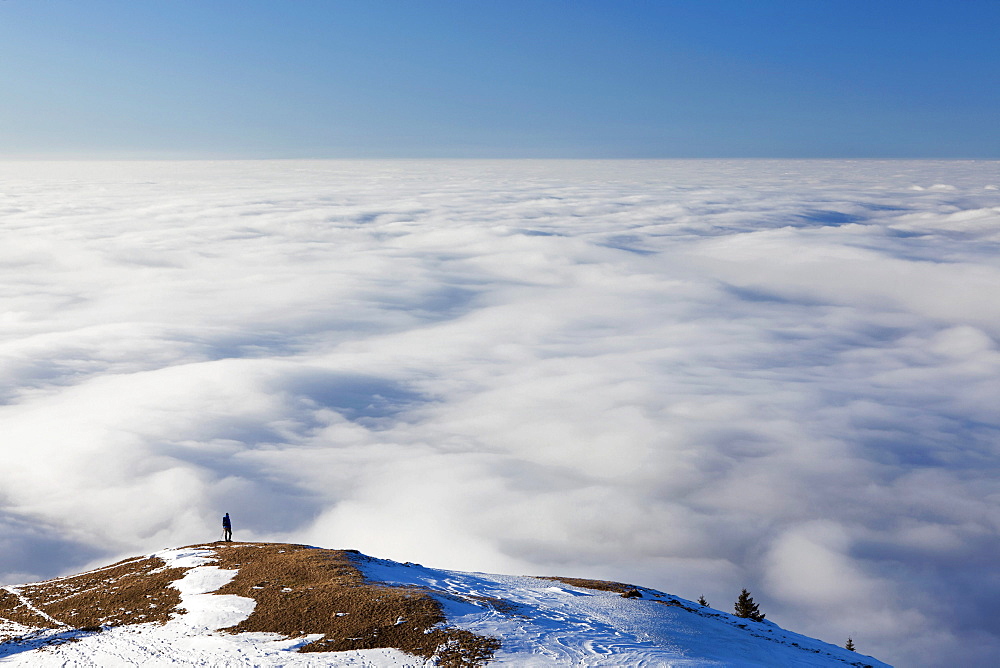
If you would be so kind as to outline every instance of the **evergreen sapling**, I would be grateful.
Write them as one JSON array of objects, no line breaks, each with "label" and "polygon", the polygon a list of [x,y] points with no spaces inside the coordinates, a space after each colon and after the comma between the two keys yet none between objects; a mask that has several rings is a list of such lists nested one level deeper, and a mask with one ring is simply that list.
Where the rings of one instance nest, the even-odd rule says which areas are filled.
[{"label": "evergreen sapling", "polygon": [[759,611],[759,606],[754,602],[752,597],[747,589],[743,588],[741,593],[735,603],[735,616],[750,619],[754,621],[763,621],[766,615]]}]

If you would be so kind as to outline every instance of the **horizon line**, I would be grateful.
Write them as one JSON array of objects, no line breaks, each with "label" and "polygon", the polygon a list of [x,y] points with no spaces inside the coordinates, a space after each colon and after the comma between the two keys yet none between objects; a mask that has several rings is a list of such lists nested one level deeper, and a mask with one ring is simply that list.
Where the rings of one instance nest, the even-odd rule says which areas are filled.
[{"label": "horizon line", "polygon": [[520,157],[500,156],[339,156],[312,157],[298,156],[186,156],[85,155],[67,156],[25,155],[0,156],[0,162],[204,162],[327,161],[361,162],[396,161],[402,162],[487,161],[577,161],[581,162],[620,161],[643,162],[668,161],[840,161],[904,162],[909,161],[1000,162],[1000,156],[994,157],[888,156],[810,156],[806,157],[766,156],[667,156],[657,157],[595,156],[591,157],[571,156],[524,156]]}]

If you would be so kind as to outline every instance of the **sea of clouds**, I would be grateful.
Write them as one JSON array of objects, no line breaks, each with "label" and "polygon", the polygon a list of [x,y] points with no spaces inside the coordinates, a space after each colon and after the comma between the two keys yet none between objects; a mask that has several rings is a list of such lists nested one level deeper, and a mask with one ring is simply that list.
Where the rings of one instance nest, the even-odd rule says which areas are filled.
[{"label": "sea of clouds", "polygon": [[1000,572],[1000,171],[998,162],[566,161],[0,163],[0,583],[15,583],[73,572],[117,557],[218,538],[222,512],[233,514],[236,539],[302,542],[453,569],[619,579],[658,588],[727,610],[744,585],[774,622],[841,645],[851,635],[861,651],[901,665],[985,665],[1000,652]]}]

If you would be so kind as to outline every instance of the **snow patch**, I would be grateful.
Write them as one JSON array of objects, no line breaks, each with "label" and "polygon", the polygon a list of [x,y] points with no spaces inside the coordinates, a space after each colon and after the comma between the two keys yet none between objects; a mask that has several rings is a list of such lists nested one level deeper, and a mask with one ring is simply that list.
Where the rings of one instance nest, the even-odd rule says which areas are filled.
[{"label": "snow patch", "polygon": [[256,605],[255,599],[233,595],[221,595],[210,593],[216,591],[232,580],[238,572],[225,570],[212,566],[201,566],[193,569],[183,578],[171,585],[181,591],[181,606],[186,612],[175,617],[170,623],[213,630],[234,626],[249,617]]},{"label": "snow patch", "polygon": [[182,613],[176,615],[168,624],[180,625],[194,629],[216,630],[233,626],[248,618],[255,608],[256,602],[251,598],[234,595],[219,595],[214,593],[233,580],[239,570],[225,570],[215,566],[205,565],[216,560],[210,549],[179,549],[160,552],[154,555],[164,560],[168,568],[185,567],[191,568],[184,576],[170,585],[180,592]]},{"label": "snow patch", "polygon": [[281,638],[274,634],[261,633],[200,635],[175,625],[145,624],[107,629],[101,633],[78,635],[75,642],[47,645],[59,635],[56,631],[46,631],[9,654],[0,653],[0,665],[30,668],[99,668],[137,666],[158,668],[184,666],[220,667],[253,666],[261,668],[325,666],[359,668],[429,668],[429,662],[393,649],[354,650],[332,654],[296,653],[298,648],[317,639],[315,635],[292,639]]}]

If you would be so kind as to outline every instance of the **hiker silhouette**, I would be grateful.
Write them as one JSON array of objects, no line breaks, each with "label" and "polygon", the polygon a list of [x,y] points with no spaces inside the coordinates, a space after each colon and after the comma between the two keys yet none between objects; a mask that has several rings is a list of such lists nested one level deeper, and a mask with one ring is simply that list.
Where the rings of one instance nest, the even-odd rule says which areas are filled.
[{"label": "hiker silhouette", "polygon": [[222,523],[224,531],[224,541],[232,541],[232,526],[230,518],[228,513],[225,514],[222,520]]}]

